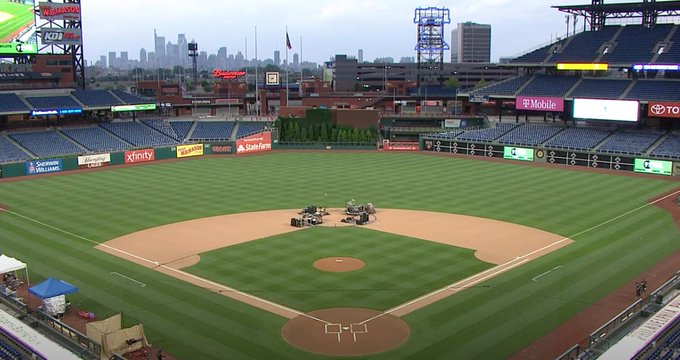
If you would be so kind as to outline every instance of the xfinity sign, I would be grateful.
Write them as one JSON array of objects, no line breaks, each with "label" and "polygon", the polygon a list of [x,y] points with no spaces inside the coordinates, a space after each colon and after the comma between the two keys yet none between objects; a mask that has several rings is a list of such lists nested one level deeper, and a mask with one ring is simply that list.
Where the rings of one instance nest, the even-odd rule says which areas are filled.
[{"label": "xfinity sign", "polygon": [[671,118],[680,118],[680,103],[660,102],[651,102],[651,100],[648,104],[648,116],[652,117]]},{"label": "xfinity sign", "polygon": [[562,98],[550,97],[541,97],[521,96],[517,96],[515,103],[516,110],[546,111],[555,112],[564,112],[564,101]]}]

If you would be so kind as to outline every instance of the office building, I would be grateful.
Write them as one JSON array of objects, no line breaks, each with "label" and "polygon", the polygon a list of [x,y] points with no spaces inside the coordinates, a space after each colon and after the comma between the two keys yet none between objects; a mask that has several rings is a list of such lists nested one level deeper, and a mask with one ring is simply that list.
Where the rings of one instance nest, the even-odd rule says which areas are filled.
[{"label": "office building", "polygon": [[456,29],[452,30],[451,35],[451,63],[489,63],[491,55],[491,26],[487,24],[479,24],[471,22],[458,23]]}]

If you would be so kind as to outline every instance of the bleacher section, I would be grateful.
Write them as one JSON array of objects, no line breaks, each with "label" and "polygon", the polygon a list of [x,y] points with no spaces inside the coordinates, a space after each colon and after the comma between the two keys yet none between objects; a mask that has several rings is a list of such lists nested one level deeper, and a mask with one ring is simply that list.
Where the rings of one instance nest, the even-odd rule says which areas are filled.
[{"label": "bleacher section", "polygon": [[467,131],[456,138],[469,141],[489,141],[496,140],[507,133],[515,128],[520,125],[516,124],[501,123],[494,127],[484,129]]},{"label": "bleacher section", "polygon": [[571,87],[573,87],[579,79],[578,77],[555,76],[537,75],[531,79],[527,85],[517,94],[519,95],[542,96],[555,97],[563,97]]},{"label": "bleacher section", "polygon": [[232,121],[220,121],[218,122],[198,122],[191,136],[191,140],[228,140],[231,136],[231,134],[236,123]]},{"label": "bleacher section", "polygon": [[559,148],[573,150],[591,150],[606,138],[611,135],[611,132],[605,130],[593,128],[566,128],[544,144],[547,148]]},{"label": "bleacher section", "polygon": [[680,80],[674,80],[657,81],[649,80],[637,80],[629,92],[626,94],[625,99],[634,100],[649,100],[672,101],[680,101]]},{"label": "bleacher section", "polygon": [[664,64],[668,64],[677,63],[680,58],[680,29],[676,29],[675,33],[673,35],[670,39],[670,47],[666,47],[663,53],[659,55],[657,59],[656,58],[656,63]]},{"label": "bleacher section", "polygon": [[583,78],[576,88],[571,93],[566,95],[572,98],[592,98],[613,99],[617,99],[621,96],[631,83],[631,81],[626,79],[619,80],[617,79],[601,79]]},{"label": "bleacher section", "polygon": [[29,108],[26,105],[16,94],[10,93],[4,93],[0,95],[0,113],[5,112],[28,112]]},{"label": "bleacher section", "polygon": [[179,136],[179,138],[183,140],[187,138],[188,133],[190,129],[193,124],[193,121],[172,121],[174,122],[170,122],[170,126],[174,129],[175,133]]},{"label": "bleacher section", "polygon": [[589,31],[580,33],[574,36],[572,40],[562,49],[549,58],[548,62],[552,63],[565,62],[594,62],[599,55],[598,50],[608,41],[613,37],[620,28],[619,26],[606,26],[600,31]]},{"label": "bleacher section", "polygon": [[617,153],[629,155],[640,155],[644,152],[662,136],[662,133],[648,132],[637,132],[621,131],[623,132],[618,132],[609,137],[598,149],[599,151],[613,153]]},{"label": "bleacher section", "polygon": [[501,96],[506,95],[506,96],[513,95],[525,84],[530,77],[526,76],[521,76],[513,78],[498,83],[492,84],[483,88],[471,91],[470,94],[483,95],[497,95]]},{"label": "bleacher section", "polygon": [[102,127],[136,147],[159,146],[165,146],[177,144],[178,142],[161,133],[156,131],[145,125],[138,122],[130,121],[126,121],[124,122],[101,123]]},{"label": "bleacher section", "polygon": [[10,137],[32,153],[38,157],[43,158],[71,154],[78,154],[83,152],[83,150],[73,143],[54,131],[48,130],[49,131],[29,132],[22,132],[9,134]]},{"label": "bleacher section", "polygon": [[600,61],[605,63],[616,64],[649,63],[655,55],[653,51],[657,44],[667,36],[673,25],[671,24],[659,24],[651,28],[645,28],[640,25],[631,25],[625,26],[617,38],[614,47],[607,53],[603,55]]},{"label": "bleacher section", "polygon": [[119,98],[126,104],[136,104],[153,103],[157,102],[153,99],[146,98],[133,94],[119,90],[111,90],[112,93]]},{"label": "bleacher section", "polygon": [[75,97],[82,103],[86,106],[91,107],[109,107],[113,105],[119,105],[122,103],[109,92],[105,90],[90,90],[84,91],[83,90],[70,92]]},{"label": "bleacher section", "polygon": [[84,128],[76,128],[62,129],[61,132],[73,140],[77,142],[89,150],[94,152],[99,151],[110,151],[123,150],[131,147],[130,146],[103,129],[98,127],[86,127]]},{"label": "bleacher section", "polygon": [[[174,139],[179,142],[182,142],[184,138],[185,132],[181,136],[177,133],[175,129],[169,122],[162,119],[146,119],[141,122],[164,134]],[[191,122],[189,122],[189,127],[191,126]]]},{"label": "bleacher section", "polygon": [[54,109],[75,108],[79,108],[83,107],[70,96],[43,96],[41,97],[26,97],[26,99],[34,108],[39,109]]},{"label": "bleacher section", "polygon": [[498,139],[499,143],[526,146],[537,146],[543,143],[561,131],[561,127],[547,125],[527,124],[525,125],[514,128],[514,129]]},{"label": "bleacher section", "polygon": [[541,47],[538,49],[531,51],[512,60],[511,59],[511,63],[524,64],[535,64],[544,63],[547,59],[550,54],[549,51],[553,46],[557,45],[564,46],[567,40],[560,40],[560,41]]},{"label": "bleacher section", "polygon": [[670,134],[664,141],[651,151],[651,155],[662,157],[677,159],[680,159],[680,134]]},{"label": "bleacher section", "polygon": [[4,136],[0,135],[0,163],[5,163],[23,160],[28,159],[29,155],[24,152],[8,139]]},{"label": "bleacher section", "polygon": [[239,127],[237,131],[236,138],[240,138],[256,133],[261,132],[264,128],[264,123],[258,122],[240,122]]},{"label": "bleacher section", "polygon": [[452,130],[454,131],[449,131],[436,134],[429,134],[427,135],[435,138],[446,139],[452,139],[456,138],[465,132],[464,130]]}]

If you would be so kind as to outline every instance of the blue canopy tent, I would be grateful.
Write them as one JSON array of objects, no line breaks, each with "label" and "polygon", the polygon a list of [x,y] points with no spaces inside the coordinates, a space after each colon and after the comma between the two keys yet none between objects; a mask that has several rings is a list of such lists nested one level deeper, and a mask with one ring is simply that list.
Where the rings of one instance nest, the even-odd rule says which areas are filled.
[{"label": "blue canopy tent", "polygon": [[62,280],[57,279],[53,278],[49,278],[44,281],[29,288],[28,292],[38,297],[43,300],[49,298],[61,295],[69,294],[77,292],[78,289],[74,286]]}]

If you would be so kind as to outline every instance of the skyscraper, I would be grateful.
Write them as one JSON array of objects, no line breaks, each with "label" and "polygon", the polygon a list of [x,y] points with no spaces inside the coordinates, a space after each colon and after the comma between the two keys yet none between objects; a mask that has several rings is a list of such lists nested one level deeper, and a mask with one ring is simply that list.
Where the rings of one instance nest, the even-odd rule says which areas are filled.
[{"label": "skyscraper", "polygon": [[178,34],[178,39],[177,44],[179,49],[179,53],[180,65],[184,66],[184,64],[188,64],[189,59],[188,58],[188,42],[185,34]]},{"label": "skyscraper", "polygon": [[225,69],[227,68],[227,47],[221,47],[218,49],[216,63],[216,68]]},{"label": "skyscraper", "polygon": [[274,64],[279,67],[281,59],[280,58],[280,52],[281,51],[278,50],[274,51]]},{"label": "skyscraper", "polygon": [[358,58],[358,63],[363,63],[363,49],[359,49],[358,51],[358,55],[357,60]]},{"label": "skyscraper", "polygon": [[491,25],[485,24],[479,24],[471,22],[458,23],[456,29],[452,30],[451,35],[451,63],[486,63],[490,62],[491,44]]},{"label": "skyscraper", "polygon": [[147,53],[145,49],[143,48],[141,48],[139,57],[140,67],[145,68],[146,68],[147,64]]},{"label": "skyscraper", "polygon": [[154,47],[156,59],[157,64],[156,62],[155,66],[159,67],[165,65],[166,51],[165,37],[161,37],[157,36],[156,29],[154,29],[154,43],[155,47]]},{"label": "skyscraper", "polygon": [[108,54],[109,60],[109,67],[112,68],[118,67],[117,66],[116,52],[109,52],[109,56]]}]

